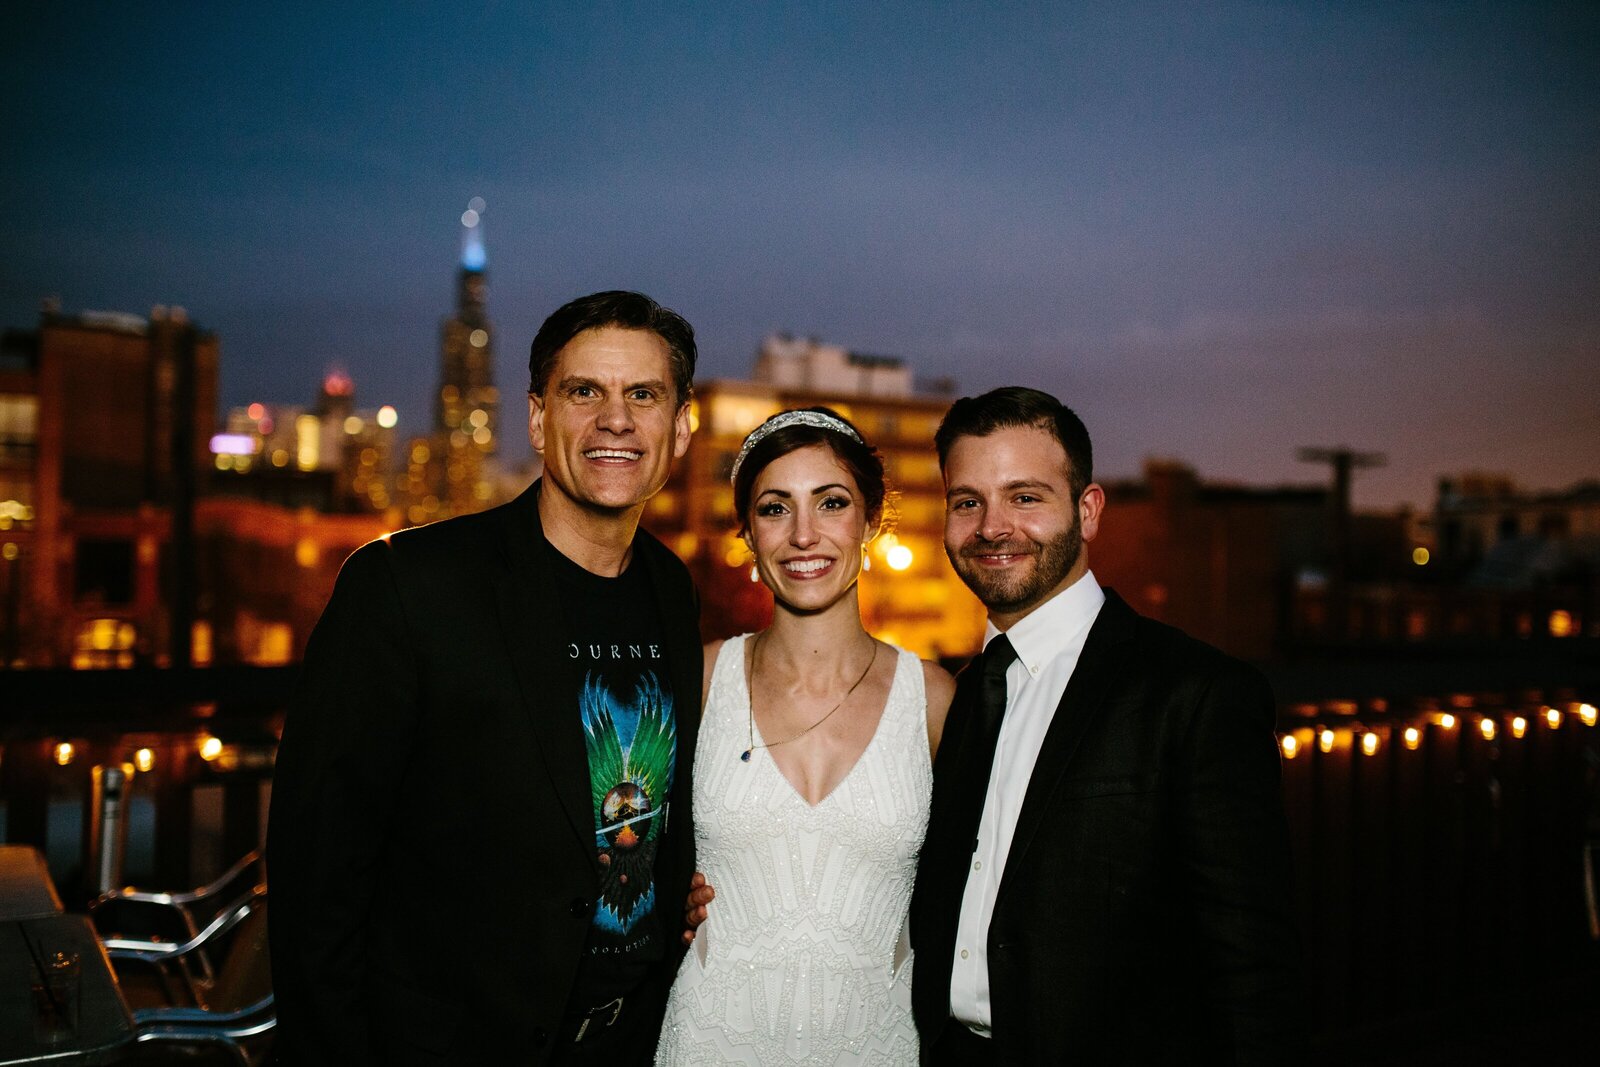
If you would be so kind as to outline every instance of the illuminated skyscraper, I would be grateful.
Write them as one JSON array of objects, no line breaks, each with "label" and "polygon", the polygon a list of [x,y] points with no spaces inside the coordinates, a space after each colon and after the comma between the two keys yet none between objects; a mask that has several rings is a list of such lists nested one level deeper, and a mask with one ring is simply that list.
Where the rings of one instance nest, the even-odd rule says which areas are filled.
[{"label": "illuminated skyscraper", "polygon": [[456,313],[441,324],[441,373],[435,408],[435,456],[440,459],[440,480],[436,492],[440,510],[438,517],[480,510],[491,501],[493,487],[486,461],[496,451],[498,394],[493,382],[493,328],[486,314],[486,258],[482,236],[483,199],[474,197],[461,217],[463,241],[458,280]]}]

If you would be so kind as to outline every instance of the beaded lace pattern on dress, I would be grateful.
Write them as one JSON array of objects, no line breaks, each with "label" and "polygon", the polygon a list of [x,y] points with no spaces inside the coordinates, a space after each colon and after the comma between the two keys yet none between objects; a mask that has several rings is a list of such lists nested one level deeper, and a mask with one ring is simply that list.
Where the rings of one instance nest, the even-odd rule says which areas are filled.
[{"label": "beaded lace pattern on dress", "polygon": [[673,1065],[738,1064],[915,1065],[919,1052],[910,1004],[911,963],[903,943],[918,851],[926,828],[932,777],[926,730],[926,702],[921,665],[915,655],[901,650],[879,728],[848,775],[816,807],[809,806],[763,750],[744,763],[750,701],[744,674],[746,636],[727,640],[718,656],[697,744],[694,773],[697,863],[718,893],[671,990],[657,1063]]}]

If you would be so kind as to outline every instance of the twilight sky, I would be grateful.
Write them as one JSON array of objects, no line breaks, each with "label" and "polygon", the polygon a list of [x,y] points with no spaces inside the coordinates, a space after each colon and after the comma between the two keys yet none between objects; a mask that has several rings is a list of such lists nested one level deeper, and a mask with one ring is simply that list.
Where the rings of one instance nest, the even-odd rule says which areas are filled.
[{"label": "twilight sky", "polygon": [[[438,320],[451,312],[462,209],[483,196],[498,374],[511,423],[520,423],[527,343],[544,315],[571,296],[606,287],[640,288],[684,313],[698,329],[702,377],[744,376],[761,335],[778,328],[909,360],[920,377],[953,376],[964,393],[1017,382],[1050,389],[1080,411],[1095,436],[1100,477],[1134,475],[1146,454],[1185,458],[1210,480],[1321,481],[1324,470],[1295,462],[1296,446],[1344,444],[1389,453],[1390,466],[1357,476],[1357,504],[1430,503],[1437,476],[1467,469],[1502,471],[1537,489],[1600,474],[1600,5],[1522,3],[982,4],[62,3],[7,4],[0,56],[0,327],[32,326],[41,297],[58,295],[67,311],[181,305],[222,340],[222,403],[309,403],[322,372],[337,365],[356,379],[359,405],[396,404],[406,431],[425,430],[437,372]],[[507,425],[512,457],[526,454],[525,435]]]}]

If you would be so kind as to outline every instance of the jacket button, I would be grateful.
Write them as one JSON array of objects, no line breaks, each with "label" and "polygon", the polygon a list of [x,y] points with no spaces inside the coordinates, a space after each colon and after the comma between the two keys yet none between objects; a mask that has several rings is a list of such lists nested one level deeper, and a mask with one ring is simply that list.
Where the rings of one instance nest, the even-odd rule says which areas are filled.
[{"label": "jacket button", "polygon": [[581,918],[587,916],[589,909],[589,905],[587,901],[582,898],[573,898],[570,904],[570,909],[573,916]]}]

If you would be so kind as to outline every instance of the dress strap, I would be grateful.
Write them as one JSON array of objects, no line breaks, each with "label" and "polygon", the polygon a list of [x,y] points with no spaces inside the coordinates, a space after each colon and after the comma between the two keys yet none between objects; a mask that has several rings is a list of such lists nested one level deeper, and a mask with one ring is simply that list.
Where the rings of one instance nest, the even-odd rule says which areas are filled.
[{"label": "dress strap", "polygon": [[711,692],[707,694],[706,716],[714,714],[731,722],[737,718],[742,725],[748,712],[748,698],[744,669],[745,647],[750,634],[742,634],[726,639],[719,649],[710,682]]}]

